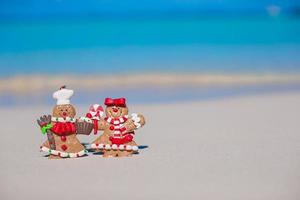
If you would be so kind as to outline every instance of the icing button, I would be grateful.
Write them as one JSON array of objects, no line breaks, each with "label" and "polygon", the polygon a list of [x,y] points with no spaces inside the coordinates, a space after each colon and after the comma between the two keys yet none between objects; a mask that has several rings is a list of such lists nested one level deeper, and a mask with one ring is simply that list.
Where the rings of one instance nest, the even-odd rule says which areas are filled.
[{"label": "icing button", "polygon": [[66,136],[61,136],[61,139],[64,143],[66,140]]},{"label": "icing button", "polygon": [[66,151],[68,147],[64,144],[62,146],[61,144],[61,149],[64,151]]}]

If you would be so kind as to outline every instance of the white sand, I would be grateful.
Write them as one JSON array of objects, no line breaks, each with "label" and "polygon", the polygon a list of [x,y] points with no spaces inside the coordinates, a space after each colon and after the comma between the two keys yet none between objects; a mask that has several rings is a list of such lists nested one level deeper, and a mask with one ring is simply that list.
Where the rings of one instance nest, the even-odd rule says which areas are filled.
[{"label": "white sand", "polygon": [[60,75],[50,76],[40,75],[16,76],[4,78],[0,78],[0,93],[5,94],[6,93],[15,95],[26,94],[33,94],[47,91],[51,91],[59,86],[66,85],[71,88],[76,88],[76,90],[93,91],[97,90],[125,88],[158,87],[158,88],[165,87],[170,88],[186,86],[208,87],[215,86],[223,87],[226,86],[246,86],[257,85],[300,84],[300,73],[256,73],[252,74],[246,73],[232,73],[228,74],[222,73],[207,73],[209,74],[201,73],[185,74],[171,73],[165,74],[161,73],[159,74],[123,74],[111,76],[100,74],[80,76],[70,75]]},{"label": "white sand", "polygon": [[[78,159],[50,160],[42,156],[39,150],[39,145],[47,138],[41,135],[35,122],[35,118],[51,109],[50,107],[38,108],[0,109],[1,116],[0,187],[0,200],[29,199],[58,200],[109,199],[193,199],[264,200],[268,199],[277,200],[295,200],[300,198],[300,128],[299,118],[300,108],[300,93],[248,97],[244,97],[215,101],[166,105],[147,105],[131,106],[131,111],[144,113],[148,124],[142,129],[138,131],[136,138],[140,145],[150,146],[131,158],[111,158],[105,159],[99,156],[93,155]],[[81,136],[82,142],[88,142],[93,140],[95,136]],[[87,108],[78,108],[81,115]]]}]

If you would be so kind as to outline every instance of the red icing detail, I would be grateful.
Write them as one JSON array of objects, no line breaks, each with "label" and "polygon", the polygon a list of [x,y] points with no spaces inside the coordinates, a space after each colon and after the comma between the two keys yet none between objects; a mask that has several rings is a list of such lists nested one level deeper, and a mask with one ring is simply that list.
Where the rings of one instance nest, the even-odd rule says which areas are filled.
[{"label": "red icing detail", "polygon": [[113,112],[118,112],[118,109],[117,108],[113,108]]},{"label": "red icing detail", "polygon": [[51,131],[52,131],[57,134],[59,135],[63,135],[69,133],[75,133],[76,130],[75,127],[74,123],[70,122],[58,122],[52,127]]},{"label": "red icing detail", "polygon": [[66,136],[62,135],[61,137],[61,141],[65,142],[66,140]]},{"label": "red icing detail", "polygon": [[[108,119],[110,118],[106,117],[105,116],[104,120],[111,124],[115,125],[119,125],[120,123],[124,123],[128,120],[127,119],[124,115],[123,117],[117,117],[110,120],[112,121],[108,122]],[[121,119],[123,119],[123,122],[121,122]],[[117,122],[116,124],[114,123]]]},{"label": "red icing detail", "polygon": [[99,144],[98,143],[95,144],[98,148]]},{"label": "red icing detail", "polygon": [[92,118],[92,116],[89,112],[88,114],[87,112],[86,117],[91,118]]},{"label": "red icing detail", "polygon": [[62,146],[61,144],[61,148],[64,152],[65,151],[68,149],[67,145],[63,144]]},{"label": "red icing detail", "polygon": [[59,151],[58,156],[61,156],[61,153]]},{"label": "red icing detail", "polygon": [[111,98],[106,98],[104,104],[107,106],[115,106],[126,107],[126,99],[124,98],[113,99]]},{"label": "red icing detail", "polygon": [[114,126],[110,126],[109,128],[110,130],[114,130]]},{"label": "red icing detail", "polygon": [[[91,106],[90,105],[89,112],[91,115],[91,117],[89,118],[95,117],[99,117],[100,119],[100,116],[101,118],[100,113],[104,111],[103,110],[102,106],[95,104]],[[94,114],[91,113],[92,111],[93,113]]]},{"label": "red icing detail", "polygon": [[111,144],[115,144],[119,145],[128,143],[132,141],[133,140],[133,136],[130,134],[126,134],[125,136],[120,138],[116,138],[112,136],[109,137],[109,140],[113,143]]},{"label": "red icing detail", "polygon": [[126,127],[122,127],[120,130],[121,132],[125,132],[126,131]]},{"label": "red icing detail", "polygon": [[94,122],[94,135],[96,135],[98,130],[98,121],[96,120],[92,121]]}]

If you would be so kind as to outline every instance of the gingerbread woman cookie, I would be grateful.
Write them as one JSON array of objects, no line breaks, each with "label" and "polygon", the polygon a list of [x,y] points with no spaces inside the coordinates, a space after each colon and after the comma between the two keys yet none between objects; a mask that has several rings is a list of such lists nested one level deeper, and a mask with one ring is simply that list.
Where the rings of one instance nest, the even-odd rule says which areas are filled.
[{"label": "gingerbread woman cookie", "polygon": [[[91,144],[91,148],[103,152],[103,157],[117,157],[130,156],[134,153],[138,151],[138,146],[133,139],[136,130],[143,126],[145,124],[145,120],[143,115],[134,113],[130,115],[128,113],[128,109],[125,98],[114,99],[110,98],[106,98],[104,103],[106,106],[105,111],[106,117],[102,118],[101,116],[97,122],[97,129],[103,131],[103,134],[98,138]],[[91,114],[90,117],[94,117]]]},{"label": "gingerbread woman cookie", "polygon": [[93,127],[94,126],[87,122],[82,122],[78,123],[76,118],[75,120],[76,111],[73,105],[71,105],[69,99],[73,94],[73,90],[66,89],[64,85],[57,91],[52,95],[57,101],[57,105],[53,109],[52,116],[50,115],[47,116],[45,115],[41,117],[37,121],[43,133],[47,133],[48,140],[41,145],[41,150],[50,154],[49,158],[71,158],[84,156],[87,152],[84,147],[77,138],[76,134],[90,133]]}]

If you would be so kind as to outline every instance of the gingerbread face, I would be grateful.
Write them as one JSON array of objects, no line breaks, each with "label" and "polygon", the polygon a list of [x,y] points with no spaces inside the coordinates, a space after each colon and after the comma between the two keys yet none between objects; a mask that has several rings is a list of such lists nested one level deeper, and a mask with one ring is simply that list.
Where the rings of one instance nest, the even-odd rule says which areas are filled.
[{"label": "gingerbread face", "polygon": [[128,114],[128,109],[127,107],[115,106],[107,106],[105,110],[106,114],[106,116],[115,118],[116,117],[121,117]]},{"label": "gingerbread face", "polygon": [[70,104],[67,104],[63,105],[58,105],[53,108],[53,117],[64,117],[62,118],[69,117],[74,118],[76,114],[76,111],[74,107]]}]

